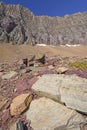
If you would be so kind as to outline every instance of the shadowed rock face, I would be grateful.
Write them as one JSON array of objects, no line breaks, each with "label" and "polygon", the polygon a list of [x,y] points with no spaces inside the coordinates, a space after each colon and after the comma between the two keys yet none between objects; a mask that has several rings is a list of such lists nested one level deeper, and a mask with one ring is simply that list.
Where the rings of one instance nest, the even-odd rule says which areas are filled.
[{"label": "shadowed rock face", "polygon": [[79,13],[71,15],[67,15],[63,17],[56,17],[40,16],[36,16],[26,8],[24,8],[20,5],[7,5],[1,2],[0,3],[0,43],[5,42],[9,42],[16,44],[20,44],[27,43],[32,45],[39,44],[45,44],[56,45],[60,45],[71,44],[69,45],[78,44],[86,44],[87,42],[87,22],[86,24],[87,18],[87,14],[86,12],[82,13]]}]

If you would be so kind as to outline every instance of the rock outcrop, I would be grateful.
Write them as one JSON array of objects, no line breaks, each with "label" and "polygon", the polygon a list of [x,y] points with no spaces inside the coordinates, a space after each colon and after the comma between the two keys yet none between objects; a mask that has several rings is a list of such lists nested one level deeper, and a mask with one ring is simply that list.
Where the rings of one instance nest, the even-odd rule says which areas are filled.
[{"label": "rock outcrop", "polygon": [[55,75],[51,74],[50,74],[48,75],[43,75],[32,87],[32,88],[38,95],[47,97],[52,99],[56,101],[61,103],[65,103],[67,107],[77,110],[84,113],[87,113],[87,97],[86,99],[87,95],[87,79],[78,77],[79,76],[73,75],[65,75],[59,74],[61,75],[53,74]]},{"label": "rock outcrop", "polygon": [[30,105],[30,107],[26,114],[26,116],[27,120],[31,120],[31,127],[35,130],[80,130],[80,125],[84,122],[84,118],[79,114],[73,110],[71,110],[62,105],[58,103],[53,101],[53,100],[43,97],[44,98],[41,98],[37,100],[32,101]]},{"label": "rock outcrop", "polygon": [[63,17],[56,17],[40,16],[36,16],[26,8],[25,8],[20,5],[7,5],[1,2],[0,3],[0,43],[7,42],[5,43],[21,44],[25,43],[33,45],[38,44],[43,44],[60,45],[64,45],[68,44],[72,45],[77,44],[86,44],[87,42],[87,22],[86,24],[87,18],[87,14],[86,12],[82,13],[78,13],[71,15],[66,15]]}]

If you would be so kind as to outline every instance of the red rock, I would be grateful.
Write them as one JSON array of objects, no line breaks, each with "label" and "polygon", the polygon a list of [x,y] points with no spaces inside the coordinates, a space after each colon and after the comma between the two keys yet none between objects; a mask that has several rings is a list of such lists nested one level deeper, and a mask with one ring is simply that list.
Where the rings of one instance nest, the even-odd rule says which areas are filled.
[{"label": "red rock", "polygon": [[42,71],[38,74],[40,75],[47,74],[56,74],[58,73],[54,70],[44,70],[46,71]]},{"label": "red rock", "polygon": [[16,84],[17,93],[18,92],[22,92],[26,90],[30,90],[32,86],[32,85],[39,79],[35,77],[35,78],[28,79],[28,81],[24,80],[17,81],[19,82]]},{"label": "red rock", "polygon": [[69,69],[71,70],[66,70],[68,71],[64,73],[70,75],[75,74],[83,78],[87,78],[87,70],[77,69]]},{"label": "red rock", "polygon": [[5,72],[3,71],[5,70],[0,68],[0,72]]},{"label": "red rock", "polygon": [[29,88],[28,87],[28,86],[26,82],[22,80],[18,81],[18,83],[16,84],[16,88],[18,92],[21,92]]},{"label": "red rock", "polygon": [[87,126],[86,124],[83,128],[83,130],[87,130]]},{"label": "red rock", "polygon": [[11,101],[10,101],[8,102],[7,102],[6,106],[5,104],[5,109],[8,109],[10,107]]},{"label": "red rock", "polygon": [[3,118],[1,118],[3,123],[4,123],[9,119],[10,115],[9,109],[7,109],[7,111],[6,109],[4,113],[3,111],[2,117]]},{"label": "red rock", "polygon": [[2,128],[1,130],[8,130],[8,126],[7,126],[3,124],[2,125],[1,129]]},{"label": "red rock", "polygon": [[31,89],[32,85],[39,79],[36,77],[29,79],[28,82],[28,89]]}]

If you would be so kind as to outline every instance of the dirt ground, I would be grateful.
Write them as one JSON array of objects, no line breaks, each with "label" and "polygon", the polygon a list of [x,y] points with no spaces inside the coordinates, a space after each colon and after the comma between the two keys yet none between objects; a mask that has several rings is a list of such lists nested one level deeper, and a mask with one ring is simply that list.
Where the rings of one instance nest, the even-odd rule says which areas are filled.
[{"label": "dirt ground", "polygon": [[72,56],[70,57],[74,56],[83,57],[87,57],[87,46],[81,46],[83,45],[75,47],[61,46],[54,47],[50,46],[38,46],[22,45],[13,45],[5,44],[1,44],[0,47],[0,62],[11,61],[22,59],[27,57],[27,59],[30,55],[37,54],[46,54],[48,56],[53,56],[57,55],[69,57]]}]

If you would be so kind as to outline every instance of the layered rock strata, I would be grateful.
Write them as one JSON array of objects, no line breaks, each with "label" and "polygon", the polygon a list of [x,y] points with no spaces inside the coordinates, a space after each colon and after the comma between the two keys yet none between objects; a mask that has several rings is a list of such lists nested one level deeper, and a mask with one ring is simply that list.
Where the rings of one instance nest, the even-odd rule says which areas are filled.
[{"label": "layered rock strata", "polygon": [[61,103],[65,103],[67,107],[77,110],[84,113],[87,113],[87,97],[86,99],[87,95],[87,79],[78,77],[79,76],[73,75],[60,75],[62,74],[58,75],[56,74],[52,75],[54,74],[51,74],[47,75],[43,75],[32,87],[33,91],[38,94],[38,95],[47,97],[52,99],[56,101]]},{"label": "layered rock strata", "polygon": [[71,15],[66,15],[63,17],[57,17],[39,16],[35,16],[31,11],[26,8],[25,8],[20,5],[7,5],[1,2],[0,3],[0,43],[6,43],[19,44],[23,44],[25,43],[33,45],[37,44],[41,44],[58,45],[64,45],[68,44],[72,45],[77,44],[86,44],[87,42],[87,22],[86,24],[87,18],[87,14],[86,12],[82,13],[78,13]]}]

